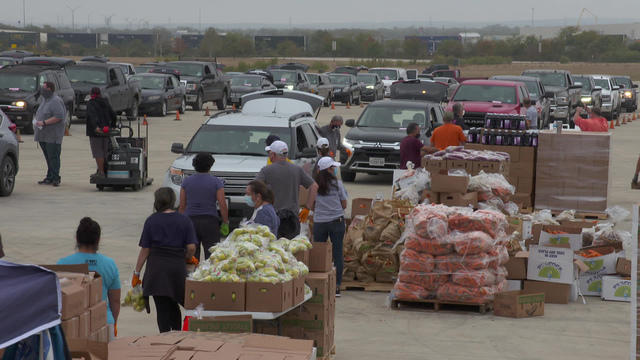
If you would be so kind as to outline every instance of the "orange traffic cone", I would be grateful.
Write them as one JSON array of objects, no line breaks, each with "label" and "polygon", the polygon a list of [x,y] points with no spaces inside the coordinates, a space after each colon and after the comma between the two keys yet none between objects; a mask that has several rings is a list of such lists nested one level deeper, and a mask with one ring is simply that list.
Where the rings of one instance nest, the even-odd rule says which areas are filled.
[{"label": "orange traffic cone", "polygon": [[176,113],[176,119],[175,117],[174,121],[181,121],[180,114],[178,110]]},{"label": "orange traffic cone", "polygon": [[610,126],[610,127],[608,128],[613,129],[615,128],[614,123],[613,119],[612,121],[611,119]]},{"label": "orange traffic cone", "polygon": [[616,127],[617,127],[621,126],[620,122],[620,118],[618,116],[616,119]]},{"label": "orange traffic cone", "polygon": [[637,120],[637,113],[634,113],[633,116],[633,120]]},{"label": "orange traffic cone", "polygon": [[350,104],[348,101],[346,104],[346,109],[350,109]]},{"label": "orange traffic cone", "polygon": [[334,110],[335,110],[335,105],[332,101],[331,103],[331,109]]},{"label": "orange traffic cone", "polygon": [[205,112],[204,116],[208,116],[206,117],[210,116],[210,111],[208,107],[209,106],[205,107]]},{"label": "orange traffic cone", "polygon": [[144,113],[142,125],[144,126],[148,126],[147,115],[145,114]]}]

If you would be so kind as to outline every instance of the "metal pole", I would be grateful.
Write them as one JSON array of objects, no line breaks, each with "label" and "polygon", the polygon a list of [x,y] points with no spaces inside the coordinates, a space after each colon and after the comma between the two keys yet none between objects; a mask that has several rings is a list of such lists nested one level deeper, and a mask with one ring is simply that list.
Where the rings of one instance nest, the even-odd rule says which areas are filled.
[{"label": "metal pole", "polygon": [[26,26],[26,0],[23,0],[23,28],[27,27]]}]

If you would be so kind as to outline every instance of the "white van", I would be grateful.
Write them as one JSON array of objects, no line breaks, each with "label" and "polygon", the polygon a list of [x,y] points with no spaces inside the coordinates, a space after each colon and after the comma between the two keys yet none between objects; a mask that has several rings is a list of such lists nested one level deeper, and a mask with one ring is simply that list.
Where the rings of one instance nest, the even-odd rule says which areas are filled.
[{"label": "white van", "polygon": [[384,93],[385,97],[390,97],[390,87],[392,83],[398,81],[407,80],[407,73],[405,69],[401,68],[372,68],[367,72],[378,74],[382,81],[384,85]]}]

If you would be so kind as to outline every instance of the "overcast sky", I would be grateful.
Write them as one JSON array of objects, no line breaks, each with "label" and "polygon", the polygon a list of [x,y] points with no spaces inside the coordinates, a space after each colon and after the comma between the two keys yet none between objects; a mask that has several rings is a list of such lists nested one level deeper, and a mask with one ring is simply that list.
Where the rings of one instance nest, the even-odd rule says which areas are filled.
[{"label": "overcast sky", "polygon": [[[584,6],[601,19],[631,18],[640,12],[640,0],[539,0],[533,1],[511,0],[326,0],[319,1],[307,0],[240,0],[232,1],[210,0],[107,0],[24,0],[26,4],[26,15],[27,23],[56,25],[61,24],[71,25],[71,12],[67,7],[79,7],[75,13],[76,24],[86,26],[89,15],[91,24],[104,25],[104,16],[114,14],[112,23],[139,23],[141,18],[152,24],[181,23],[198,23],[200,10],[202,24],[229,24],[233,23],[288,24],[290,19],[294,26],[299,25],[337,23],[415,22],[425,24],[458,21],[463,22],[498,23],[518,20],[530,24],[531,8],[535,8],[535,19],[571,19],[571,26]],[[2,10],[0,14],[0,22],[16,25],[22,18],[22,0],[2,0]],[[593,23],[593,17],[585,15],[584,23]]]}]

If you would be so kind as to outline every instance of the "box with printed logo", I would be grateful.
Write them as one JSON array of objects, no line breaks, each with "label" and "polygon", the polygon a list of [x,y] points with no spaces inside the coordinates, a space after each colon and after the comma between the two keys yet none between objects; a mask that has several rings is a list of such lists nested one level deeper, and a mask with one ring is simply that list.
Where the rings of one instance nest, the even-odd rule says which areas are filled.
[{"label": "box with printed logo", "polygon": [[574,253],[570,248],[546,246],[531,245],[529,253],[527,269],[527,279],[548,282],[571,284],[574,279]]},{"label": "box with printed logo", "polygon": [[614,276],[603,276],[602,281],[602,300],[608,300],[630,302],[632,294],[632,286],[630,278],[626,278]]}]

